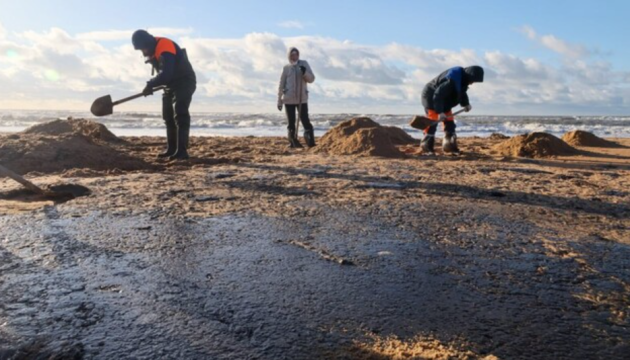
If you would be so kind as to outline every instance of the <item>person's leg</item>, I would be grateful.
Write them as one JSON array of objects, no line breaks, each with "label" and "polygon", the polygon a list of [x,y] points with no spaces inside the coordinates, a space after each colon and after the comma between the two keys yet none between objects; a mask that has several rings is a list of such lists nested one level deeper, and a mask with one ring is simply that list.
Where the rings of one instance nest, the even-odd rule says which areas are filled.
[{"label": "person's leg", "polygon": [[[424,130],[424,137],[421,143],[421,146],[423,153],[432,154],[434,153],[435,140],[435,136],[437,129],[437,123]],[[433,110],[429,109],[425,109],[426,116],[430,119],[436,121],[439,119],[439,115]]]},{"label": "person's leg", "polygon": [[162,158],[169,157],[175,154],[177,147],[177,128],[175,122],[175,115],[173,105],[173,95],[172,90],[168,89],[164,91],[162,99],[162,116],[166,126],[167,142],[167,147],[165,152],[158,154],[158,157]]},{"label": "person's leg", "polygon": [[177,125],[177,149],[175,153],[171,158],[173,160],[184,160],[189,158],[188,151],[191,118],[189,110],[193,95],[196,89],[196,84],[189,84],[191,85],[181,87],[175,90],[174,103],[175,117],[175,121]]},{"label": "person's leg", "polygon": [[300,117],[302,118],[300,119],[304,129],[304,137],[306,141],[308,147],[312,147],[316,146],[315,142],[314,129],[312,124],[310,121],[308,105],[307,103],[301,105]]},{"label": "person's leg", "polygon": [[297,122],[296,115],[297,105],[293,105],[285,104],[285,108],[288,124],[287,128],[288,132],[288,139],[290,143],[290,148],[301,148],[302,146],[297,138],[296,129],[296,120]]},{"label": "person's leg", "polygon": [[447,153],[460,153],[457,145],[457,138],[455,130],[456,130],[456,124],[452,116],[452,112],[448,112],[449,119],[444,124],[444,128],[445,136],[443,142],[443,151]]}]

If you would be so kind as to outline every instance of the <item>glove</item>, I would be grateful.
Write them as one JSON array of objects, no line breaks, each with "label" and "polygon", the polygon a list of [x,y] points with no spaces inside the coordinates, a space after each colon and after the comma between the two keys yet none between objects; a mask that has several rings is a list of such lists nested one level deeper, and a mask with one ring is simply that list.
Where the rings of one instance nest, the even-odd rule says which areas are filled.
[{"label": "glove", "polygon": [[279,111],[282,111],[283,107],[283,103],[282,102],[278,102],[277,107]]},{"label": "glove", "polygon": [[438,121],[444,121],[448,120],[448,116],[444,113],[440,113],[438,119]]},{"label": "glove", "polygon": [[143,89],[142,94],[146,97],[152,95],[153,95],[153,87],[152,87],[147,84],[147,86]]},{"label": "glove", "polygon": [[470,105],[468,105],[464,107],[464,109],[466,112],[470,112],[472,110],[472,106]]},{"label": "glove", "polygon": [[305,66],[300,66],[301,71],[304,76],[306,72],[306,70],[307,70]]}]

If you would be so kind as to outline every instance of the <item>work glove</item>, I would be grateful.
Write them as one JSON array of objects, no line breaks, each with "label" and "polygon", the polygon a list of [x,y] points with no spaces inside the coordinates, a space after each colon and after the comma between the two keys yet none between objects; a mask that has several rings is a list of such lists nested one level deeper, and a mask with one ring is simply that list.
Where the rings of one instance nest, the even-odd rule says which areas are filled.
[{"label": "work glove", "polygon": [[438,121],[444,121],[448,120],[448,116],[444,113],[440,113],[438,119]]},{"label": "work glove", "polygon": [[147,86],[143,89],[142,94],[146,97],[152,95],[153,95],[154,91],[152,86],[149,86],[147,83]]},{"label": "work glove", "polygon": [[306,74],[306,70],[307,70],[305,66],[300,66],[301,71],[304,76]]},{"label": "work glove", "polygon": [[470,105],[468,105],[464,107],[464,109],[466,112],[470,112],[472,110],[472,106]]}]

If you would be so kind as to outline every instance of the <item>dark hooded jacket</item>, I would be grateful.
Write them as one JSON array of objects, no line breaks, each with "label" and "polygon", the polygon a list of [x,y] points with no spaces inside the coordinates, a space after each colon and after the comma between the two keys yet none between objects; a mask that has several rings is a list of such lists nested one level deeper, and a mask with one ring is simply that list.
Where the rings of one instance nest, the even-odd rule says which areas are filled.
[{"label": "dark hooded jacket", "polygon": [[155,87],[165,85],[171,88],[196,84],[196,76],[185,49],[181,49],[178,44],[171,40],[166,38],[155,37],[143,30],[137,30],[132,37],[132,42],[136,50],[144,49],[148,49],[152,56],[146,61],[153,66],[154,72],[157,72],[157,76],[148,81],[148,86]]},{"label": "dark hooded jacket", "polygon": [[467,93],[469,85],[474,82],[482,83],[484,79],[484,69],[478,66],[467,67],[469,68],[455,67],[444,72],[426,85],[422,94],[422,103],[425,108],[433,110],[439,113],[444,113],[452,110],[455,106],[460,105],[463,107],[470,105],[469,99]]}]

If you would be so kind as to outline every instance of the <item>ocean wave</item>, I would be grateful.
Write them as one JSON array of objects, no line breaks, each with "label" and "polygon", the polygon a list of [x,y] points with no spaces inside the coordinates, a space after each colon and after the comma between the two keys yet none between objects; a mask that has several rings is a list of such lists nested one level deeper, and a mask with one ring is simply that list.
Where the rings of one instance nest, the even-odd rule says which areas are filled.
[{"label": "ocean wave", "polygon": [[[569,131],[578,130],[589,131],[603,137],[630,137],[630,116],[467,116],[462,116],[457,120],[459,136],[487,136],[493,133],[502,133],[510,136],[538,131],[548,132],[559,136]],[[228,113],[195,113],[192,122],[192,128],[203,134],[254,135],[284,135],[286,126],[285,114],[279,112],[274,114]],[[118,134],[131,133],[135,134],[150,133],[161,133],[164,126],[161,114],[157,112],[121,112],[111,116],[94,119],[104,124]],[[70,117],[81,118],[93,118],[89,113],[72,111],[0,111],[0,131],[16,131],[43,122]],[[321,134],[336,125],[352,117],[367,116],[384,125],[401,127],[416,137],[420,136],[419,131],[409,128],[408,123],[413,115],[335,114],[311,114],[311,120],[317,132]]]}]

